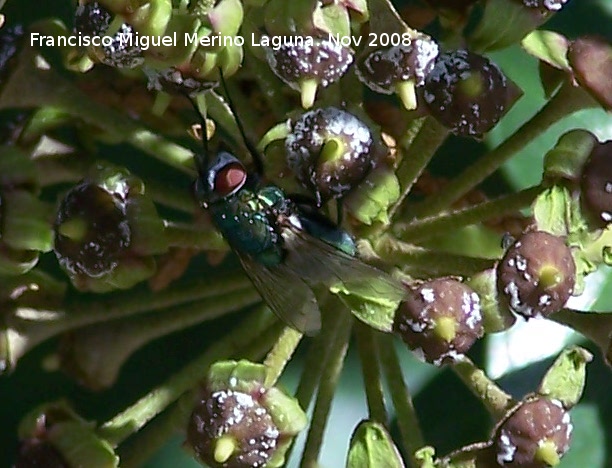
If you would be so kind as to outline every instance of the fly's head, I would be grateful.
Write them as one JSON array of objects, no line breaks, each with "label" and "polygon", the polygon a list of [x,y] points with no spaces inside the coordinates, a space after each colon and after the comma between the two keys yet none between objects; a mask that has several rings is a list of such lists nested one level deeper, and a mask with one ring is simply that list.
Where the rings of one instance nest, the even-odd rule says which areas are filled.
[{"label": "fly's head", "polygon": [[194,187],[196,198],[201,205],[205,208],[212,204],[226,200],[240,191],[246,183],[248,175],[246,168],[239,159],[227,152],[221,151],[210,162],[207,168],[201,172],[196,181]]}]

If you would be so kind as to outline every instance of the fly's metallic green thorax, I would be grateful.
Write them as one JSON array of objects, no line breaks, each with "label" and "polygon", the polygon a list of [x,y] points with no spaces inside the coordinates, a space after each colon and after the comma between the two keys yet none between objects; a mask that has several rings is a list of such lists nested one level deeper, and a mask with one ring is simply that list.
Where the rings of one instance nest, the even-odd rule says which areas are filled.
[{"label": "fly's metallic green thorax", "polygon": [[[354,240],[350,235],[318,211],[318,206],[298,201],[299,197],[288,196],[278,187],[270,185],[261,187],[259,182],[263,176],[263,161],[256,149],[244,139],[253,159],[254,171],[248,172],[242,162],[232,154],[222,151],[209,159],[207,142],[204,138],[204,152],[195,158],[199,176],[195,185],[196,195],[202,207],[209,212],[215,225],[237,255],[246,273],[269,307],[286,323],[306,334],[315,334],[321,328],[321,315],[315,291],[344,292],[357,290],[369,297],[377,297],[382,294],[400,298],[405,294],[403,285],[386,274],[356,258],[357,250]],[[239,119],[237,123],[244,136]],[[230,100],[230,108],[234,111]]]},{"label": "fly's metallic green thorax", "polygon": [[254,260],[267,266],[279,264],[283,259],[283,240],[278,219],[290,216],[292,211],[292,203],[287,200],[282,190],[274,186],[268,186],[253,190],[244,188],[235,194],[213,203],[208,207],[216,225],[233,249],[241,253],[250,255]]}]

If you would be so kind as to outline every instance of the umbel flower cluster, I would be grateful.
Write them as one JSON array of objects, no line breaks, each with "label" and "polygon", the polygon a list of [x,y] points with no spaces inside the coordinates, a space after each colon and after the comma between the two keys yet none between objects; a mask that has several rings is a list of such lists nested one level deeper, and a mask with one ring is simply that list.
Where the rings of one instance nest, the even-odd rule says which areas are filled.
[{"label": "umbel flower cluster", "polygon": [[[542,180],[525,190],[488,192],[480,184],[562,118],[586,109],[612,110],[612,44],[600,36],[567,37],[543,28],[552,16],[565,14],[566,0],[424,0],[399,8],[389,0],[80,0],[68,10],[32,12],[19,1],[0,9],[0,345],[0,385],[11,382],[29,356],[46,344],[45,370],[60,371],[98,398],[120,386],[129,360],[141,347],[180,330],[196,327],[200,353],[153,383],[124,408],[112,407],[93,419],[70,400],[43,397],[13,426],[12,467],[127,467],[144,465],[167,440],[179,435],[186,453],[207,467],[317,466],[328,428],[345,435],[347,467],[547,467],[559,465],[575,437],[570,411],[581,399],[591,352],[576,346],[564,349],[527,395],[511,395],[484,373],[473,355],[484,337],[512,330],[516,322],[556,321],[578,331],[595,344],[608,365],[612,359],[612,323],[608,314],[568,308],[567,301],[583,294],[591,276],[612,263],[612,141],[600,141],[590,130],[571,129],[543,156]],[[408,353],[433,366],[454,370],[494,421],[468,444],[448,442],[443,450],[425,438],[427,421],[420,421],[400,366]],[[496,148],[473,160],[454,150],[467,140],[479,145],[525,93],[491,57],[491,52],[518,46],[539,63],[539,77],[547,102]],[[350,344],[356,346],[361,364],[367,417],[353,427],[326,427]],[[454,152],[453,175],[437,176],[430,163],[445,142]],[[296,390],[285,389],[286,368],[302,372]],[[3,394],[7,406],[21,397],[13,391]],[[135,371],[145,379],[150,368]]]}]

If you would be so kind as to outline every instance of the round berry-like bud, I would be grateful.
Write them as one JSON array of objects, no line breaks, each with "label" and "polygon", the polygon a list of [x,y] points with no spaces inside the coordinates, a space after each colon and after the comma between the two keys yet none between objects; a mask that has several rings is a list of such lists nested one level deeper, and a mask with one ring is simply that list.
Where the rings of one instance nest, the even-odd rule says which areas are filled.
[{"label": "round berry-like bud", "polygon": [[541,316],[545,317],[561,309],[568,300],[574,289],[576,273],[576,266],[570,249],[562,238],[543,231],[532,231],[526,233],[508,249],[497,267],[497,285],[500,296],[511,310],[526,318]]},{"label": "round berry-like bud", "polygon": [[510,416],[498,425],[494,439],[498,464],[503,467],[540,468],[556,466],[569,447],[572,428],[569,414],[563,406],[560,401],[546,398],[536,398],[522,403]]},{"label": "round berry-like bud", "polygon": [[600,223],[607,224],[612,221],[612,140],[601,144],[597,144],[591,153],[584,166],[581,179],[581,195],[583,203],[587,211],[597,219]]},{"label": "round berry-like bud", "polygon": [[[121,68],[133,68],[141,65],[144,61],[142,49],[136,44],[136,33],[133,27],[127,23],[123,23],[112,37],[112,42],[108,45],[90,48],[94,59],[109,66]],[[91,1],[78,6],[75,12],[75,31],[85,36],[104,36],[110,28],[113,18],[111,13],[96,1]]]},{"label": "round berry-like bud", "polygon": [[327,107],[306,112],[293,123],[291,132],[285,140],[287,163],[303,185],[315,192],[319,200],[342,197],[364,178],[385,154],[383,145],[378,138],[373,135],[368,126],[354,115],[334,107]]},{"label": "round berry-like bud", "polygon": [[417,355],[428,362],[438,365],[451,362],[455,359],[463,356],[483,333],[482,319],[479,296],[473,289],[457,280],[449,278],[439,278],[427,282],[415,288],[397,310],[394,322],[394,330]]},{"label": "round berry-like bud", "polygon": [[201,461],[212,467],[236,468],[261,467],[276,468],[284,465],[286,452],[293,438],[307,424],[305,415],[295,400],[274,387],[268,387],[264,385],[266,370],[265,366],[244,361],[222,361],[214,364],[210,369],[204,385],[189,419],[187,430],[187,444]]},{"label": "round berry-like bud", "polygon": [[444,125],[458,135],[478,137],[492,129],[505,113],[511,103],[512,97],[507,79],[498,66],[483,56],[464,50],[456,50],[439,55],[433,69],[426,77],[424,88],[424,99],[432,115]]},{"label": "round berry-like bud", "polygon": [[438,55],[438,44],[432,39],[424,34],[420,34],[412,39],[410,43],[372,51],[360,57],[356,66],[357,75],[361,81],[374,91],[381,93],[390,94],[394,91],[395,84],[402,81],[413,80],[418,87],[425,82],[425,77],[433,69],[435,60]]},{"label": "round berry-like bud", "polygon": [[111,192],[92,182],[85,181],[72,189],[63,200],[54,223],[55,241],[54,249],[59,262],[71,274],[83,274],[93,277],[98,277],[114,269],[117,264],[117,257],[130,246],[130,228],[126,215],[125,194]]},{"label": "round berry-like bud", "polygon": [[575,79],[606,111],[612,111],[612,81],[609,76],[612,76],[612,44],[606,38],[595,36],[585,36],[577,39],[571,43],[567,55]]},{"label": "round berry-like bud", "polygon": [[280,434],[267,409],[260,401],[264,389],[251,393],[245,393],[227,389],[214,392],[203,396],[191,415],[187,432],[187,441],[200,459],[210,466],[215,467],[264,467],[277,445]]},{"label": "round berry-like bud", "polygon": [[438,54],[438,46],[435,41],[426,35],[420,33],[415,37],[409,43],[370,51],[366,50],[357,61],[356,69],[357,75],[361,81],[373,91],[385,94],[397,93],[407,109],[415,109],[417,100],[414,96],[414,87],[422,85],[425,81],[425,77],[433,68],[435,59]]},{"label": "round berry-like bud", "polygon": [[330,84],[339,80],[353,62],[353,51],[332,40],[317,38],[296,36],[290,41],[283,41],[279,47],[271,47],[266,49],[266,57],[270,67],[279,78],[292,88],[302,93],[302,105],[307,108],[312,106],[318,86],[326,87]]},{"label": "round berry-like bud", "polygon": [[428,36],[420,33],[412,39],[409,44],[403,44],[387,48],[383,48],[372,51],[366,50],[357,61],[356,68],[357,77],[373,91],[385,94],[391,94],[395,92],[402,96],[402,86],[408,82],[413,86],[420,86],[424,83],[426,75],[433,69],[435,59],[438,54],[438,45]]}]

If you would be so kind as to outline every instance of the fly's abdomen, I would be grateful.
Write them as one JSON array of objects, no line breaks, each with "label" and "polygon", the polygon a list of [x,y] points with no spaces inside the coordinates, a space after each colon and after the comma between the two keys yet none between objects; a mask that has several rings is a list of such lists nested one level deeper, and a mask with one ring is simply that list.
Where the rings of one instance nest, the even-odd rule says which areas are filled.
[{"label": "fly's abdomen", "polygon": [[257,262],[270,266],[280,263],[283,258],[282,239],[270,221],[271,217],[267,215],[270,207],[261,202],[260,198],[253,193],[243,194],[239,197],[235,197],[218,204],[211,206],[211,213],[216,225],[232,248],[240,253],[251,255]]}]

